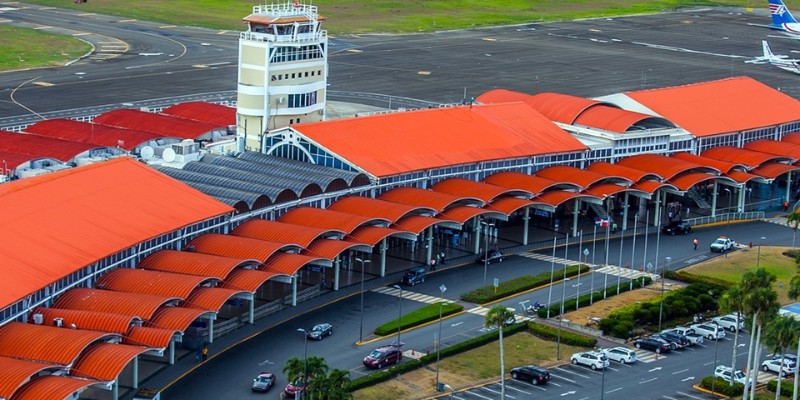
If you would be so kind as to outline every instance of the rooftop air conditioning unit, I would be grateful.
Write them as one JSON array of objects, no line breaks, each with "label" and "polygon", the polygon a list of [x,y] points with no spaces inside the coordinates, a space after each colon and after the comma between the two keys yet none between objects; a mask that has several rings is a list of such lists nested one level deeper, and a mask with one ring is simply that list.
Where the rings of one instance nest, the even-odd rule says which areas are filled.
[{"label": "rooftop air conditioning unit", "polygon": [[38,325],[42,325],[43,323],[43,315],[41,314],[34,314],[33,317],[34,323]]},{"label": "rooftop air conditioning unit", "polygon": [[58,327],[62,327],[63,325],[63,318],[54,318],[53,320],[54,326]]}]

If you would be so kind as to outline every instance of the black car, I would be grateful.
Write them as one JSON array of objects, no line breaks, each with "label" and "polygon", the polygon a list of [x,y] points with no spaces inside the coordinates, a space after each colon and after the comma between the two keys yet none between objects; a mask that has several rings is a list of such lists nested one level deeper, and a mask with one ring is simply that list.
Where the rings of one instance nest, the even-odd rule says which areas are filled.
[{"label": "black car", "polygon": [[650,338],[644,338],[638,339],[634,342],[635,347],[639,349],[645,349],[654,351],[658,354],[667,352],[671,351],[671,346],[667,343],[658,339]]},{"label": "black car", "polygon": [[420,267],[416,267],[408,270],[401,278],[401,283],[405,285],[413,286],[419,283],[424,283],[426,275],[425,268]]},{"label": "black car", "polygon": [[505,258],[503,254],[497,251],[492,251],[488,253],[488,261],[486,261],[487,253],[480,253],[476,259],[476,263],[484,264],[485,262],[490,264],[493,262],[502,262]]},{"label": "black car", "polygon": [[332,325],[328,323],[321,323],[315,325],[312,329],[307,332],[307,336],[309,339],[322,340],[323,337],[332,335]]},{"label": "black car", "polygon": [[550,374],[547,369],[538,366],[528,365],[529,366],[516,367],[511,370],[511,378],[525,381],[529,381],[534,385],[548,382],[551,378]]},{"label": "black car", "polygon": [[669,343],[672,350],[687,347],[691,345],[691,341],[686,337],[682,335],[675,333],[671,333],[667,332],[669,333],[664,333],[652,335],[652,338],[656,339],[660,339],[664,340]]},{"label": "black car", "polygon": [[662,228],[662,233],[670,235],[681,234],[687,234],[691,232],[691,227],[688,222],[680,221],[674,221],[669,224],[663,227]]}]

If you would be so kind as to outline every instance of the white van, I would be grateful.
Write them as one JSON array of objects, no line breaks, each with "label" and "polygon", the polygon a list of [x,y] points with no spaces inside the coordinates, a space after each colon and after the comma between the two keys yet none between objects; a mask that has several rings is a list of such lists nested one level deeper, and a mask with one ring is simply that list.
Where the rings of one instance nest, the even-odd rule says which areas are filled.
[{"label": "white van", "polygon": [[700,324],[691,325],[690,328],[694,330],[698,334],[710,340],[716,340],[721,339],[725,337],[725,331],[723,327],[714,323]]}]

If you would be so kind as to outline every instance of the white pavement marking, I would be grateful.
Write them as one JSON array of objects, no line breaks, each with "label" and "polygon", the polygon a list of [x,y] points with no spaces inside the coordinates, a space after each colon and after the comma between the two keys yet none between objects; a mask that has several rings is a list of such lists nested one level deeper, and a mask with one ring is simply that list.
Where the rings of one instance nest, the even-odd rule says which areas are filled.
[{"label": "white pavement marking", "polygon": [[677,393],[686,396],[696,399],[700,400],[704,400],[701,398],[696,396],[690,395],[686,393],[682,392],[675,392]]},{"label": "white pavement marking", "polygon": [[587,379],[591,379],[591,377],[574,372],[565,369],[561,369],[560,367],[559,371],[568,373],[573,375],[582,377]]},{"label": "white pavement marking", "polygon": [[575,261],[562,258],[558,257],[554,257],[536,253],[531,253],[527,252],[517,254],[524,257],[550,262],[554,262],[560,264],[572,266],[571,265],[583,264],[579,261]]},{"label": "white pavement marking", "polygon": [[[482,387],[481,389],[497,394],[501,394],[501,391],[498,391],[490,389],[487,387]],[[514,399],[515,397],[512,396],[506,393],[505,396],[506,397]]]},{"label": "white pavement marking", "polygon": [[486,399],[491,400],[494,400],[490,398],[482,395],[481,395],[472,391],[468,391],[463,393],[468,394]]},{"label": "white pavement marking", "polygon": [[[527,392],[509,385],[507,385],[506,388],[509,389],[517,391],[521,393],[523,393],[529,395],[532,393],[528,392]],[[532,384],[531,386],[533,386]]]},{"label": "white pavement marking", "polygon": [[[560,379],[565,380],[569,382],[575,383],[577,382],[571,379],[567,378],[557,375],[550,375],[552,376]],[[553,384],[555,384],[554,382]]]},{"label": "white pavement marking", "polygon": [[640,381],[639,384],[647,383],[658,379],[659,378],[650,378],[652,379]]},{"label": "white pavement marking", "polygon": [[682,369],[684,370],[677,371],[672,373],[673,375],[688,371],[690,370],[688,369]]},{"label": "white pavement marking", "polygon": [[[439,297],[432,296],[414,292],[403,290],[402,293],[402,297],[405,299],[417,301],[426,303],[430,304],[434,304],[442,301],[443,300]],[[381,287],[373,290],[372,292],[389,295],[395,297],[399,297],[401,291],[395,288],[389,287]],[[447,299],[444,299],[445,302],[453,303],[455,301]]]},{"label": "white pavement marking", "polygon": [[607,394],[615,392],[620,390],[624,388],[620,387],[619,388],[604,392]]},{"label": "white pavement marking", "polygon": [[656,275],[642,272],[634,268],[624,268],[616,266],[610,265],[595,270],[595,272],[618,276],[628,279],[642,278],[642,276],[647,276],[654,280],[659,277]]},{"label": "white pavement marking", "polygon": [[[657,361],[656,357],[656,353],[640,349],[634,349],[637,356],[637,360],[646,363]],[[658,354],[658,359],[666,358],[666,356]]]},{"label": "white pavement marking", "polygon": [[663,396],[663,397],[671,400],[677,400],[677,399],[664,395]]}]

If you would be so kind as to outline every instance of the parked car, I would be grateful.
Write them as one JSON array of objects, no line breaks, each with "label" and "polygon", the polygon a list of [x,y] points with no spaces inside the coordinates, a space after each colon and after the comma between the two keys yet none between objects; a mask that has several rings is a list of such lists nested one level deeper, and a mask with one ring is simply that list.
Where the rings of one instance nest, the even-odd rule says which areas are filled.
[{"label": "parked car", "polygon": [[[762,368],[765,372],[771,372],[778,373],[781,369],[781,359],[773,359],[771,360],[766,360],[761,364]],[[783,361],[782,373],[780,375],[783,377],[797,373],[797,363],[790,361],[787,357],[787,359]]]},{"label": "parked car", "polygon": [[735,241],[725,236],[721,236],[711,243],[710,248],[711,251],[725,252],[726,251],[732,249],[735,244]]},{"label": "parked car", "polygon": [[[795,363],[797,363],[797,358],[796,354],[792,353],[787,353],[783,356],[789,361]],[[773,359],[778,360],[782,359],[781,358],[781,354],[774,354]]]},{"label": "parked car", "polygon": [[696,333],[689,333],[684,336],[688,338],[691,343],[691,345],[701,344],[705,341],[704,340],[703,336]]},{"label": "parked car", "polygon": [[724,328],[716,324],[712,323],[706,324],[699,324],[691,325],[691,327],[696,333],[701,335],[710,340],[716,340],[721,339],[725,337],[725,333]]},{"label": "parked car", "polygon": [[254,379],[251,387],[252,391],[256,391],[267,392],[276,382],[276,375],[268,372],[262,372]]},{"label": "parked car", "polygon": [[295,398],[299,393],[301,397],[304,392],[305,386],[303,381],[302,377],[292,382],[291,382],[285,387],[284,392],[289,398]]},{"label": "parked car", "polygon": [[413,286],[419,283],[424,283],[426,275],[425,268],[421,267],[417,267],[409,269],[401,278],[400,282],[406,285]]},{"label": "parked car", "polygon": [[617,347],[613,348],[601,349],[600,352],[604,354],[609,360],[613,360],[619,362],[623,364],[637,362],[637,357],[635,351],[625,347]]},{"label": "parked car", "polygon": [[675,333],[669,332],[668,333],[664,333],[652,335],[654,338],[666,340],[670,345],[673,350],[680,348],[684,348],[690,346],[691,344],[689,340],[686,336]]},{"label": "parked car", "polygon": [[712,318],[712,322],[714,322],[726,329],[732,332],[735,332],[740,329],[744,329],[744,320],[739,318],[738,325],[737,329],[737,317],[734,315],[723,315],[725,316],[720,316]]},{"label": "parked car", "polygon": [[609,366],[610,364],[607,357],[603,354],[599,352],[591,351],[590,352],[576,353],[571,356],[571,361],[574,366],[580,364],[588,366],[593,370],[602,369]]},{"label": "parked car", "polygon": [[489,251],[488,254],[488,261],[485,261],[487,255],[485,252],[478,255],[476,259],[476,263],[482,264],[486,262],[486,263],[490,264],[494,262],[501,262],[504,260],[505,256],[501,253],[497,251]]},{"label": "parked car", "polygon": [[691,226],[688,222],[680,221],[673,221],[667,225],[662,228],[662,233],[670,235],[681,234],[688,234],[691,230]]},{"label": "parked car", "polygon": [[642,338],[635,340],[634,344],[637,349],[644,349],[651,350],[658,354],[668,352],[672,350],[671,346],[667,343],[658,339],[652,338]]},{"label": "parked car", "polygon": [[394,343],[390,345],[380,347],[372,351],[369,355],[364,358],[363,363],[366,367],[371,368],[380,369],[384,366],[399,363],[402,359],[403,355],[400,349],[402,347],[403,343],[398,344]]},{"label": "parked car", "polygon": [[[731,378],[731,368],[727,366],[719,365],[715,370],[714,376],[720,378],[724,379],[729,382]],[[740,370],[736,370],[733,376],[734,378],[734,382],[744,384],[745,382],[745,374]]]},{"label": "parked car", "polygon": [[672,332],[686,336],[690,335],[691,334],[696,334],[695,330],[689,327],[678,326],[678,327],[673,328],[666,330]]},{"label": "parked car", "polygon": [[330,336],[332,335],[332,325],[328,323],[321,323],[315,325],[311,330],[307,331],[307,336],[309,339],[322,340],[323,337]]},{"label": "parked car", "polygon": [[550,381],[551,376],[548,370],[539,366],[530,365],[526,366],[512,368],[511,373],[512,378],[525,381],[530,381],[534,385],[536,385]]}]

